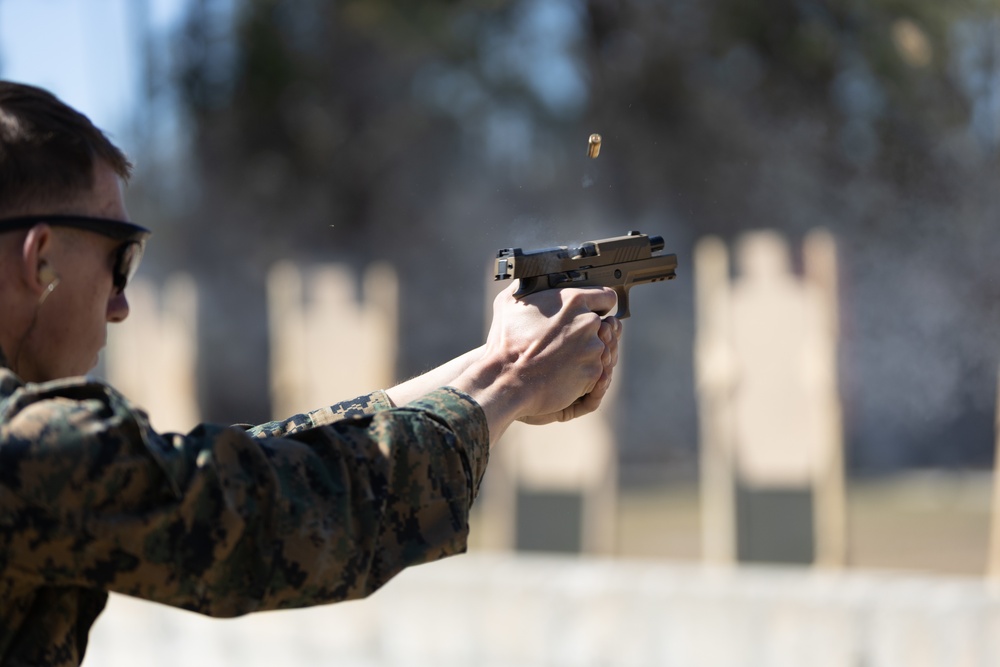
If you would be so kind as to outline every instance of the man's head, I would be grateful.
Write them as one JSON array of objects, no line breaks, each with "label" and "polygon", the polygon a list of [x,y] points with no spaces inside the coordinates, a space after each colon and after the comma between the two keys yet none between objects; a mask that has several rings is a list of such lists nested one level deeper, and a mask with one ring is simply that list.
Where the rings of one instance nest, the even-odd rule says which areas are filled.
[{"label": "man's head", "polygon": [[93,368],[106,338],[106,322],[122,321],[129,312],[123,289],[129,270],[135,267],[148,231],[129,222],[121,188],[131,173],[130,161],[85,117],[42,89],[0,80],[0,314],[0,349],[8,365],[26,380],[41,381],[85,373]]},{"label": "man's head", "polygon": [[79,200],[87,198],[93,185],[94,168],[98,161],[104,161],[122,181],[128,181],[132,168],[130,161],[88,118],[63,103],[49,92],[36,87],[0,80],[0,218],[6,218],[42,209],[49,211],[65,210]]}]

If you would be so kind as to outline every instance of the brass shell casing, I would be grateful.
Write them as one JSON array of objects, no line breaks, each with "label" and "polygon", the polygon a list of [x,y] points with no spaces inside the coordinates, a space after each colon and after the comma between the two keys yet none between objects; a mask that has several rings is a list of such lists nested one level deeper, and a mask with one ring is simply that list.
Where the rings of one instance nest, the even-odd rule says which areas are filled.
[{"label": "brass shell casing", "polygon": [[600,151],[602,138],[600,134],[595,134],[589,135],[587,154],[591,159],[598,157]]}]

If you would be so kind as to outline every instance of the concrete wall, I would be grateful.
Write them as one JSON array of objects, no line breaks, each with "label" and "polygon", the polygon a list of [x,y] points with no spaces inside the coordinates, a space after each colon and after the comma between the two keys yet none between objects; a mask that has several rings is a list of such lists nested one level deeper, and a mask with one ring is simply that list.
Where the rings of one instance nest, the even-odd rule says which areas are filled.
[{"label": "concrete wall", "polygon": [[475,553],[408,570],[370,599],[308,610],[271,612],[230,620],[209,619],[157,605],[115,596],[94,630],[85,666],[239,666],[464,667],[605,666],[628,667],[991,667],[1000,664],[1000,591],[981,580],[862,572],[837,573],[806,569],[757,568],[719,569],[669,563]]}]

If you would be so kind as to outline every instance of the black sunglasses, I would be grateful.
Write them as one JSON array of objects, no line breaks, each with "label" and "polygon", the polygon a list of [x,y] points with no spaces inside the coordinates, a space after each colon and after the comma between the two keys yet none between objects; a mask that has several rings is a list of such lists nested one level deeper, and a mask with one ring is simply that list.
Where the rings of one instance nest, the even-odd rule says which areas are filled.
[{"label": "black sunglasses", "polygon": [[35,215],[4,219],[0,219],[0,233],[29,228],[41,223],[47,223],[53,226],[69,227],[97,233],[123,242],[117,250],[113,270],[113,285],[122,292],[137,270],[143,255],[146,241],[151,234],[150,230],[130,222],[95,217],[68,215]]}]

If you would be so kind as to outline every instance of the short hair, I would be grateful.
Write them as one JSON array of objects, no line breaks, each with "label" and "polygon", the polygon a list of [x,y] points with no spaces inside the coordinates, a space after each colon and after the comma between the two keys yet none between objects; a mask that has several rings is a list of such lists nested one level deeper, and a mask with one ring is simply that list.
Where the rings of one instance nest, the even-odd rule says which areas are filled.
[{"label": "short hair", "polygon": [[38,87],[7,81],[0,81],[0,217],[32,212],[42,208],[51,208],[86,194],[94,186],[94,168],[98,158],[106,163],[126,182],[132,171],[132,164],[123,152],[83,114],[64,103],[51,93]]}]

